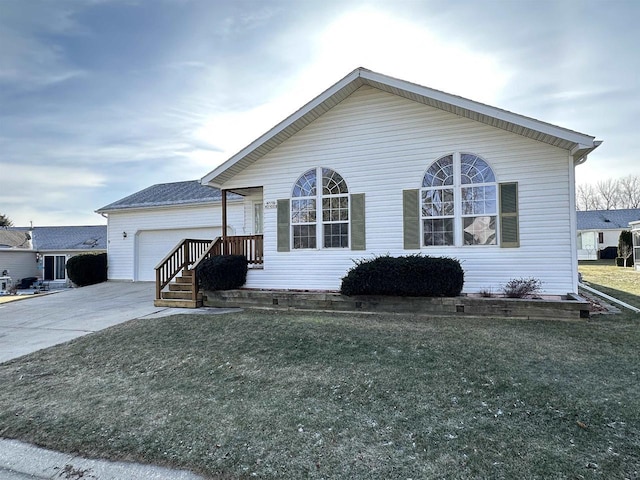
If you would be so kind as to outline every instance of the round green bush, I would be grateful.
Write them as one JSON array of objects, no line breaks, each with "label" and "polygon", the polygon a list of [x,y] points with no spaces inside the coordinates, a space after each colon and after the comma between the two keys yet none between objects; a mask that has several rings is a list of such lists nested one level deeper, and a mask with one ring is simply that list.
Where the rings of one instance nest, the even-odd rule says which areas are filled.
[{"label": "round green bush", "polygon": [[246,283],[246,279],[248,267],[247,257],[240,255],[223,255],[221,256],[214,256],[204,260],[197,266],[196,271],[200,288],[211,291],[220,290],[226,290],[239,288]]},{"label": "round green bush", "polygon": [[397,257],[387,255],[377,257],[371,260],[365,260],[357,261],[355,265],[342,280],[341,293],[348,296],[357,295],[421,296],[433,297],[440,296],[454,297],[461,293],[464,282],[464,272],[458,260],[445,257],[432,257],[420,255],[413,255]]},{"label": "round green bush", "polygon": [[101,253],[99,254],[81,254],[70,258],[66,263],[66,269],[68,278],[77,286],[85,286],[100,283],[107,280],[107,253]]}]

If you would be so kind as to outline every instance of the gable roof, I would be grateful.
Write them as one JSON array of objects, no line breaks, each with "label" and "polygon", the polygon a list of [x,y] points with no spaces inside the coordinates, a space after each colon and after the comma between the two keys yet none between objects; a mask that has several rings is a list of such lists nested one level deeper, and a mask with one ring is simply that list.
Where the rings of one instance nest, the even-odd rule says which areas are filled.
[{"label": "gable roof", "polygon": [[629,223],[640,220],[640,209],[620,209],[618,210],[605,210],[577,211],[577,230],[606,230],[629,229]]},{"label": "gable roof", "polygon": [[291,115],[201,179],[201,183],[219,187],[228,180],[311,123],[350,95],[361,86],[365,85],[467,118],[570,151],[576,163],[581,163],[586,160],[587,155],[602,143],[594,137],[530,118],[454,95],[384,75],[359,67]]},{"label": "gable roof", "polygon": [[[162,206],[187,205],[191,205],[221,202],[221,191],[217,188],[202,185],[198,180],[156,184],[103,207],[95,211],[98,213],[104,213],[121,210],[145,208],[152,208]],[[234,195],[229,195],[229,199],[241,198]]]},{"label": "gable roof", "polygon": [[96,226],[54,226],[34,227],[31,229],[28,227],[11,227],[10,229],[24,238],[25,233],[29,233],[32,238],[33,250],[40,251],[55,251],[76,250],[80,251],[99,250],[107,250],[107,225],[98,225]]},{"label": "gable roof", "polygon": [[0,228],[0,249],[7,248],[31,249],[31,237],[28,232],[22,231],[18,231],[11,229]]}]

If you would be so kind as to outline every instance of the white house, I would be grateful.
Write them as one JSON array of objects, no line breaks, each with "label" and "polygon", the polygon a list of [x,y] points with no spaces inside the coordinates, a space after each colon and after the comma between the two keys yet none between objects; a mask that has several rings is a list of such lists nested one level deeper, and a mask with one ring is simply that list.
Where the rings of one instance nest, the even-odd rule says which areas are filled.
[{"label": "white house", "polygon": [[577,211],[578,260],[595,260],[601,258],[614,259],[617,255],[617,248],[620,235],[623,230],[630,230],[630,222],[640,221],[640,209],[620,209],[616,210],[601,210]]},{"label": "white house", "polygon": [[0,229],[0,274],[6,270],[14,283],[18,283],[21,279],[33,277],[47,282],[50,288],[62,287],[68,285],[66,270],[66,263],[68,259],[78,254],[106,252],[106,239],[107,227],[102,225],[72,226],[10,227],[6,229]]},{"label": "white house", "polygon": [[[263,205],[264,250],[261,269],[250,269],[246,288],[336,290],[354,260],[385,254],[397,255],[418,254],[459,258],[465,273],[465,293],[489,288],[496,291],[510,279],[524,277],[540,278],[547,293],[560,294],[577,291],[576,213],[574,195],[574,171],[600,143],[594,137],[429,88],[358,68],[201,179],[201,183],[224,191],[243,197],[246,211]],[[128,245],[122,233],[157,227],[155,222],[143,226],[144,214],[109,227],[110,255],[115,244]],[[196,216],[180,214],[174,218],[184,228],[196,228]],[[133,273],[117,267],[111,278],[137,278]],[[227,218],[232,219],[236,213],[229,201]],[[225,221],[217,217],[218,224],[224,229]],[[227,220],[229,233],[235,220]]]},{"label": "white house", "polygon": [[[220,190],[203,186],[197,181],[187,181],[154,185],[110,204],[96,211],[108,218],[108,242],[107,247],[109,280],[155,281],[155,266],[183,239],[202,239],[211,240],[222,235],[221,195]],[[243,202],[243,196],[230,196],[228,207],[227,235],[238,235],[249,229],[255,228],[255,223],[261,219],[253,219],[253,210],[249,202]],[[247,204],[247,211],[243,208]]]}]

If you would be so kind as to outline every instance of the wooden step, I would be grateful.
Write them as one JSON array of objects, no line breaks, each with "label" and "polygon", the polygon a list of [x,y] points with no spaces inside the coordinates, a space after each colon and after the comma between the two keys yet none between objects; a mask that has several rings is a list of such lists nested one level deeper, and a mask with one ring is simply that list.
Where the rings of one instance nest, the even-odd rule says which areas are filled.
[{"label": "wooden step", "polygon": [[191,283],[170,283],[168,286],[170,291],[189,291],[189,293],[192,289],[192,287]]},{"label": "wooden step", "polygon": [[158,307],[181,308],[197,308],[202,307],[202,301],[201,299],[194,302],[193,300],[167,299],[155,299],[154,302],[154,306]]},{"label": "wooden step", "polygon": [[192,276],[179,276],[175,278],[176,283],[189,284],[193,283],[192,282]]},{"label": "wooden step", "polygon": [[[165,291],[161,294],[163,299],[183,299],[188,300],[192,299],[192,293],[189,291]],[[202,300],[202,294],[200,292],[197,297]]]}]

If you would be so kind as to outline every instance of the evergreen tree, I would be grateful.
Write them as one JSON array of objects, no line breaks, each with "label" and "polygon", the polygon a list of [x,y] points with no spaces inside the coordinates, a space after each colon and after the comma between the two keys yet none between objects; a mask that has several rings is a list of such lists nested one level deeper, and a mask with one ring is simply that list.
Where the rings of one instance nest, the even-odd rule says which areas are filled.
[{"label": "evergreen tree", "polygon": [[0,227],[9,227],[13,226],[13,223],[8,216],[1,214],[0,215]]}]

